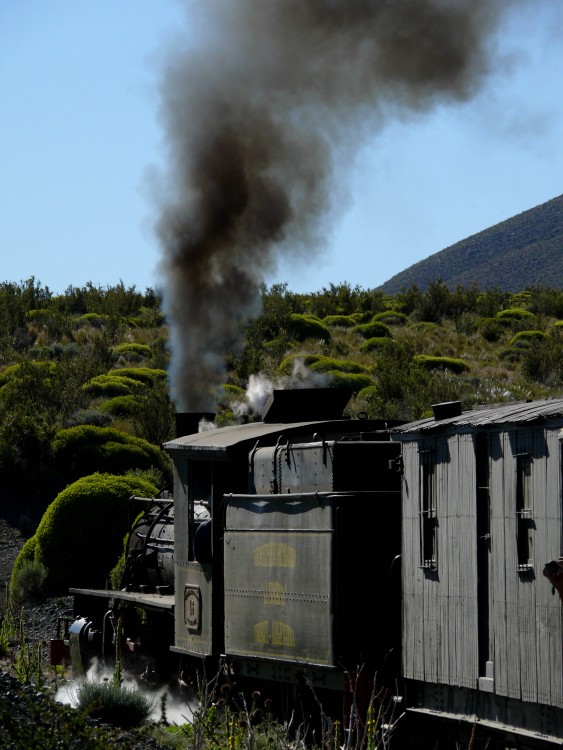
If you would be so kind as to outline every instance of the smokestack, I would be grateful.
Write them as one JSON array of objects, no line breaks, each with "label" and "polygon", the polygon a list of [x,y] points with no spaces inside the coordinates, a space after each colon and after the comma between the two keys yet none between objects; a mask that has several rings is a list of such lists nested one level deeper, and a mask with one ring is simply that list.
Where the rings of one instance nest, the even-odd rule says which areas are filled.
[{"label": "smokestack", "polygon": [[186,435],[198,433],[199,429],[199,425],[202,420],[212,423],[215,417],[215,413],[203,412],[176,412],[175,419],[176,437],[181,437]]},{"label": "smokestack", "polygon": [[518,0],[208,0],[202,3],[186,3],[190,24],[202,42],[190,49],[176,48],[169,58],[162,87],[162,114],[169,152],[169,170],[161,182],[160,213],[157,229],[163,251],[164,310],[169,324],[172,353],[171,393],[178,410],[213,408],[225,376],[224,353],[236,350],[246,321],[260,312],[260,286],[266,274],[274,271],[279,253],[309,261],[322,245],[330,222],[339,215],[346,172],[362,144],[382,127],[388,117],[423,112],[443,103],[464,101],[474,94],[491,67],[490,41],[503,11]]}]

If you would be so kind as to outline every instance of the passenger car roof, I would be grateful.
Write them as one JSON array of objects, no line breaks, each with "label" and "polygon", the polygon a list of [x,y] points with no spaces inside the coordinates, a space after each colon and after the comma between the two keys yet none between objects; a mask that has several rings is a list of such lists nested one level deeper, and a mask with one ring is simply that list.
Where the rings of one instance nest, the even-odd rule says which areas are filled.
[{"label": "passenger car roof", "polygon": [[446,428],[473,428],[505,425],[519,425],[545,422],[552,419],[563,418],[563,398],[554,398],[549,399],[482,406],[445,419],[437,419],[433,417],[404,424],[391,429],[392,434],[401,434],[442,430]]}]

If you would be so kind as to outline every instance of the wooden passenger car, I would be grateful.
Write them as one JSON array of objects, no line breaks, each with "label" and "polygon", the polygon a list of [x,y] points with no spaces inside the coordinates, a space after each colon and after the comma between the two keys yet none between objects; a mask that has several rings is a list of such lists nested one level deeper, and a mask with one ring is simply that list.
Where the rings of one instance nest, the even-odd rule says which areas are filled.
[{"label": "wooden passenger car", "polygon": [[542,573],[545,563],[562,552],[562,476],[563,398],[481,408],[462,413],[458,403],[436,405],[434,417],[395,428],[394,439],[402,442],[403,474],[402,545],[402,668],[410,712],[445,720],[458,727],[460,720],[499,732],[507,747],[562,746],[563,729],[562,603]]}]

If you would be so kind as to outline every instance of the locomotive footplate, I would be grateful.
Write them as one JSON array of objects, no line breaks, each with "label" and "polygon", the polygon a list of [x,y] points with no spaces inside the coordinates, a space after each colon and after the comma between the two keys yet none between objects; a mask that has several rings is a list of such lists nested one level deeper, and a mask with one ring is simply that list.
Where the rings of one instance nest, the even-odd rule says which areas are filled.
[{"label": "locomotive footplate", "polygon": [[169,595],[153,593],[133,592],[117,590],[91,589],[70,588],[69,592],[75,596],[94,597],[103,598],[107,600],[120,600],[136,604],[144,608],[149,608],[157,610],[174,610],[174,595]]}]

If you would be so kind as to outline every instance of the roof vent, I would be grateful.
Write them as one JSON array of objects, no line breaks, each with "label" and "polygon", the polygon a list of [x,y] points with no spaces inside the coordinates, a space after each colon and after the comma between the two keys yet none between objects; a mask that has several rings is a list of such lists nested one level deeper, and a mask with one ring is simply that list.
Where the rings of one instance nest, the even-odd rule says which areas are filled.
[{"label": "roof vent", "polygon": [[462,414],[461,401],[451,401],[432,405],[433,414],[435,421],[439,421],[459,416]]}]

